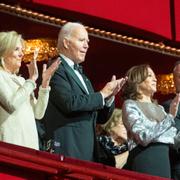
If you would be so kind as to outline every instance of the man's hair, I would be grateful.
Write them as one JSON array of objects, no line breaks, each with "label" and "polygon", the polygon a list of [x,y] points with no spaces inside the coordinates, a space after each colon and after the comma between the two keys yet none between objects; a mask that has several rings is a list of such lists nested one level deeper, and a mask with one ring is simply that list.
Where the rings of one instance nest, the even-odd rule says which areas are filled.
[{"label": "man's hair", "polygon": [[60,31],[59,32],[58,38],[58,42],[57,46],[59,50],[60,49],[63,47],[63,42],[64,38],[68,38],[66,39],[70,38],[72,31],[77,27],[84,27],[81,23],[77,22],[69,22],[67,23],[63,26],[62,27]]}]

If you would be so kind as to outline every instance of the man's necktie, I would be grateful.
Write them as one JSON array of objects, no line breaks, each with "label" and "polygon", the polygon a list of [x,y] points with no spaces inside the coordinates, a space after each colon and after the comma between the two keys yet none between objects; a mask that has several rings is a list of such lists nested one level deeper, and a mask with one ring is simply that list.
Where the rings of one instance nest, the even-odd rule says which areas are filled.
[{"label": "man's necktie", "polygon": [[77,70],[81,75],[83,73],[83,69],[81,65],[77,64],[74,64],[74,69]]}]

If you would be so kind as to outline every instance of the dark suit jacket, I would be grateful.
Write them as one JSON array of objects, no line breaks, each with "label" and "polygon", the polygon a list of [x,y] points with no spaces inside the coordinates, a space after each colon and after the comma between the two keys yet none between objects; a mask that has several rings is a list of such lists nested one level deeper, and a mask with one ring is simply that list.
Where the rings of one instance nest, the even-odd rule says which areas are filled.
[{"label": "dark suit jacket", "polygon": [[[175,126],[178,130],[179,132],[180,128],[180,105],[179,105],[177,114],[174,120],[175,120]],[[171,98],[170,100],[166,101],[163,103],[162,104],[162,105],[167,113],[169,113],[169,110],[170,104],[172,100]]]},{"label": "dark suit jacket", "polygon": [[[180,150],[177,151],[177,150],[171,148],[170,151],[171,169],[172,167],[172,178],[175,179],[180,179]],[[175,120],[175,126],[178,130],[179,132],[180,128],[180,105],[179,105],[177,114],[174,120]],[[169,112],[170,102],[171,104],[172,99],[171,99],[167,101],[162,104],[164,107],[166,112]]]},{"label": "dark suit jacket", "polygon": [[90,82],[87,77],[83,74],[83,78],[88,88],[89,94],[86,91],[77,76],[68,64],[61,58],[62,62],[52,78],[50,84],[51,87],[49,103],[44,117],[44,121],[47,133],[47,137],[54,140],[54,147],[55,153],[59,153],[68,156],[73,157],[84,160],[94,160],[94,154],[96,150],[95,145],[96,144],[95,129],[96,121],[101,121],[100,123],[106,122],[109,118],[114,108],[114,104],[109,108],[103,106],[102,95],[98,92],[94,92],[93,88]]}]

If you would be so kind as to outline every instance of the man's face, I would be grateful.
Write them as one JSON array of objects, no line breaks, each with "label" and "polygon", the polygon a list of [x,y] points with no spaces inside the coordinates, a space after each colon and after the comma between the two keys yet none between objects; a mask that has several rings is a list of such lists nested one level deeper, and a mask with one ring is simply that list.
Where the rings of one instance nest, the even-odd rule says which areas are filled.
[{"label": "man's face", "polygon": [[180,64],[178,64],[174,69],[173,75],[174,83],[176,90],[176,92],[180,92]]},{"label": "man's face", "polygon": [[88,34],[85,28],[80,26],[73,29],[71,34],[69,38],[65,41],[66,44],[67,56],[71,59],[76,63],[82,63],[85,59],[85,58],[89,45],[88,46],[89,41]]}]

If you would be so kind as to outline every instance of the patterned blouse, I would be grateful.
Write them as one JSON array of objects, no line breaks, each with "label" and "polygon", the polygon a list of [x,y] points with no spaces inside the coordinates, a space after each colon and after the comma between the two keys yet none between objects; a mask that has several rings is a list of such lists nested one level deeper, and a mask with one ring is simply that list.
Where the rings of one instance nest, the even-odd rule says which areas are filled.
[{"label": "patterned blouse", "polygon": [[174,119],[172,115],[165,112],[163,107],[159,105],[154,103],[140,102],[133,100],[126,100],[123,105],[122,111],[123,115],[123,120],[124,124],[127,129],[128,133],[129,143],[128,141],[129,150],[131,150],[137,146],[139,144],[143,146],[146,146],[151,143],[155,143],[158,142],[168,144],[174,144],[174,139],[177,133],[177,129],[173,126],[175,125]]},{"label": "patterned blouse", "polygon": [[98,136],[97,139],[102,147],[109,153],[113,155],[117,155],[122,153],[128,150],[128,146],[127,143],[124,143],[120,145],[115,145],[110,136],[102,135],[100,136]]}]

